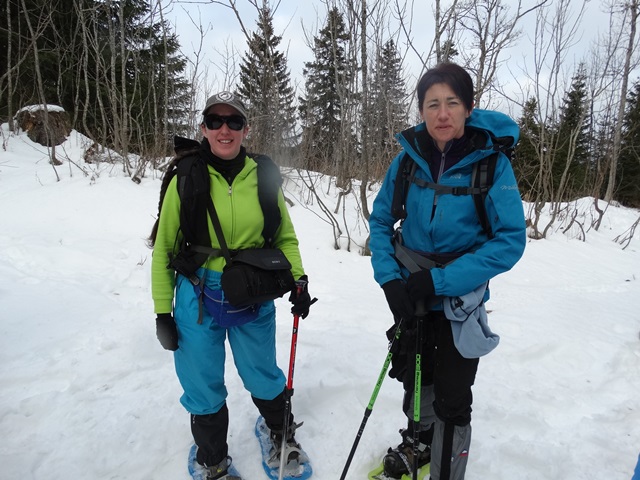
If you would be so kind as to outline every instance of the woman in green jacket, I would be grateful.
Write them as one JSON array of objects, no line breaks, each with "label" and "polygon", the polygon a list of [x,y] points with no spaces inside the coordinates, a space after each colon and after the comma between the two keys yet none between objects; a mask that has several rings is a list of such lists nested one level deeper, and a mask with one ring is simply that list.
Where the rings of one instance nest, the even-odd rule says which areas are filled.
[{"label": "woman in green jacket", "polygon": [[[213,313],[202,307],[198,292],[189,278],[167,267],[168,259],[175,256],[188,226],[180,223],[185,218],[177,185],[178,176],[174,176],[166,188],[158,221],[151,238],[154,247],[152,265],[152,293],[157,321],[157,336],[163,348],[174,351],[176,372],[184,391],[180,401],[191,415],[191,428],[197,450],[195,467],[203,479],[235,479],[227,444],[228,412],[226,402],[227,392],[224,381],[225,339],[228,338],[238,373],[270,430],[275,457],[278,463],[283,433],[287,436],[287,455],[301,463],[307,461],[294,437],[296,426],[291,415],[288,432],[283,432],[285,405],[285,376],[276,363],[275,333],[276,329],[274,301],[269,301],[241,309],[230,307],[223,299],[219,278],[226,261],[223,256],[210,256],[196,272],[222,307]],[[198,148],[191,153],[206,161],[209,177],[209,189],[229,251],[264,246],[263,230],[264,219],[257,191],[258,183],[257,164],[246,152],[242,144],[249,131],[245,107],[237,97],[229,92],[221,92],[209,98],[202,113],[201,131],[204,137]],[[307,290],[307,279],[303,269],[296,235],[280,190],[277,198],[281,221],[271,246],[281,249],[291,264],[293,277],[298,280],[289,300],[293,303],[292,312],[306,318],[312,302]],[[209,220],[209,236],[213,250],[221,248],[216,235]]]}]

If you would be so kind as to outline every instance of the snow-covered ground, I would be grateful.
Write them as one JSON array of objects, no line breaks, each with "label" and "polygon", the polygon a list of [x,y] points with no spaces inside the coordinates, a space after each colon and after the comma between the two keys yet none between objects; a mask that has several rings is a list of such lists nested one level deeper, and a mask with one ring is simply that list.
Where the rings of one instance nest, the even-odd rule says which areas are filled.
[{"label": "snow-covered ground", "polygon": [[[150,251],[144,244],[157,210],[160,179],[147,177],[138,186],[125,176],[120,165],[83,163],[83,138],[74,132],[56,154],[74,160],[56,168],[62,180],[57,182],[45,148],[31,142],[24,134],[12,135],[2,125],[0,166],[0,480],[132,479],[189,479],[185,463],[191,441],[188,416],[178,402],[181,390],[174,373],[172,356],[157,343],[150,291]],[[490,325],[502,337],[500,346],[481,361],[474,391],[474,431],[467,480],[630,480],[640,449],[640,231],[625,250],[612,240],[636,221],[639,211],[609,207],[600,232],[590,231],[585,242],[555,232],[548,240],[529,242],[523,258],[513,270],[493,280]],[[316,202],[308,204],[292,182],[287,195],[296,203],[290,210],[299,236],[311,293],[319,298],[308,318],[300,322],[294,384],[294,414],[304,424],[297,436],[313,460],[317,480],[339,479],[383,363],[388,345],[384,333],[392,321],[381,290],[373,280],[369,258],[360,256],[357,248],[334,250],[331,227],[323,219]],[[398,429],[403,425],[400,383],[388,378],[384,382],[346,478],[362,480],[389,446],[399,443]],[[229,450],[239,471],[249,480],[265,479],[253,430],[257,412],[228,358]],[[284,371],[288,367],[292,320],[286,300],[278,300],[278,356]],[[333,210],[337,196],[324,183],[325,203]],[[361,225],[350,232],[358,243],[367,235]]]}]

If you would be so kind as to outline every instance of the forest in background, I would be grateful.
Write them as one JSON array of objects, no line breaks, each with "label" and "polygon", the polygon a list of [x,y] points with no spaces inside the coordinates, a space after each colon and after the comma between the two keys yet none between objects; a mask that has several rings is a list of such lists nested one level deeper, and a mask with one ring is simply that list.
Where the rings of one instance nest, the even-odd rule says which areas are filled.
[{"label": "forest in background", "polygon": [[[233,11],[246,45],[229,45],[223,66],[217,66],[222,88],[233,90],[247,102],[252,130],[247,146],[249,151],[265,153],[293,171],[309,170],[333,176],[342,195],[358,194],[363,218],[368,219],[367,196],[399,150],[393,135],[418,121],[414,97],[415,81],[408,81],[405,66],[410,56],[426,68],[451,60],[469,69],[474,80],[476,108],[487,108],[506,103],[518,106],[521,137],[512,160],[525,202],[531,238],[543,238],[561,222],[580,225],[582,231],[599,228],[607,205],[613,201],[635,208],[640,208],[640,78],[637,28],[640,0],[612,0],[601,4],[603,33],[583,49],[582,58],[568,57],[584,17],[586,0],[542,0],[530,2],[496,0],[433,2],[434,29],[430,45],[413,45],[411,31],[419,27],[410,1],[317,0],[318,27],[305,38],[311,53],[304,63],[304,86],[294,87],[281,32],[275,31],[273,19],[280,2],[272,0],[243,0],[255,10],[251,19],[243,17],[236,0],[210,0],[201,3]],[[175,136],[197,137],[201,106],[209,91],[204,42],[207,30],[202,25],[200,50],[186,57],[166,14],[182,2],[173,0],[0,0],[0,121],[12,124],[15,113],[28,104],[60,105],[67,113],[71,127],[91,138],[94,160],[118,162],[135,179],[165,165]],[[505,65],[512,71],[520,68],[512,50],[526,43],[535,54],[520,75],[520,92],[507,91],[499,72]],[[582,219],[575,203],[584,197],[593,198],[593,215]],[[533,36],[521,33],[524,20],[535,25]],[[550,208],[552,219],[541,222],[543,208]]]}]

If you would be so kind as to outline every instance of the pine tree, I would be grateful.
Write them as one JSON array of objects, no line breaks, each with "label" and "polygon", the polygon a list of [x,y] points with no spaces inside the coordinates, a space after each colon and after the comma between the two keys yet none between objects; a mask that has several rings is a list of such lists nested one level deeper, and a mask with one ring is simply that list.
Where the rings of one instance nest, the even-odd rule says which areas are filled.
[{"label": "pine tree", "polygon": [[347,106],[342,103],[346,96],[345,89],[354,73],[350,68],[346,55],[346,45],[349,39],[343,17],[336,7],[329,11],[325,26],[314,39],[313,52],[316,60],[306,63],[302,73],[306,76],[305,89],[305,97],[300,99],[300,115],[302,126],[302,155],[306,162],[304,166],[311,170],[330,172],[336,170],[339,157],[338,142],[342,141],[342,131],[343,109]]},{"label": "pine tree", "polygon": [[237,87],[238,93],[246,102],[252,132],[247,141],[247,146],[250,151],[269,154],[277,158],[279,163],[287,163],[293,155],[292,149],[297,144],[295,109],[295,95],[291,83],[285,54],[277,49],[283,37],[275,35],[273,25],[273,12],[265,4],[258,12],[257,31],[253,33],[248,44],[249,48],[243,59],[241,66],[240,81]]},{"label": "pine tree", "polygon": [[[129,149],[144,154],[162,147],[162,156],[168,152],[170,134],[184,134],[187,113],[186,101],[189,85],[182,75],[187,60],[180,56],[177,36],[170,32],[169,24],[154,21],[150,11],[150,4],[145,0],[79,0],[44,3],[38,0],[25,0],[26,10],[22,9],[22,0],[9,0],[0,6],[0,18],[5,12],[12,24],[12,37],[0,32],[0,46],[5,52],[10,41],[12,46],[10,64],[15,67],[11,102],[15,108],[44,101],[62,106],[73,120],[72,127],[108,146],[114,146],[117,126],[115,118],[126,119],[126,127],[119,135],[128,137],[124,143]],[[40,98],[33,81],[36,67],[44,78],[44,99]],[[25,38],[27,15],[39,34],[36,39]],[[39,62],[36,66],[32,53],[34,46],[39,50]],[[15,114],[5,110],[4,102],[0,102],[0,116]]]},{"label": "pine tree", "polygon": [[636,208],[640,208],[640,80],[638,80],[632,88],[627,99],[627,107],[623,124],[623,133],[621,154],[617,173],[619,186],[617,191],[616,198],[625,205]]},{"label": "pine tree", "polygon": [[388,40],[377,54],[372,74],[370,90],[371,99],[369,112],[367,116],[370,138],[366,139],[371,145],[373,172],[375,178],[381,179],[391,160],[399,152],[399,146],[394,137],[395,134],[407,128],[408,106],[407,96],[404,79],[402,75],[402,62],[394,40]]},{"label": "pine tree", "polygon": [[441,62],[454,62],[459,53],[455,47],[455,43],[450,39],[446,39],[441,47],[442,57]]},{"label": "pine tree", "polygon": [[[122,117],[129,115],[131,136],[130,145],[131,149],[138,152],[152,151],[165,156],[170,150],[169,139],[175,134],[185,134],[188,123],[187,103],[190,86],[183,76],[187,61],[179,53],[180,46],[176,34],[171,32],[169,22],[157,22],[150,14],[150,4],[144,0],[88,0],[93,1],[97,11],[93,19],[97,24],[98,40],[105,45],[101,59],[96,58],[94,62],[101,62],[108,67],[107,71],[93,79],[98,87],[97,93],[103,96],[100,102],[104,107],[102,114],[109,118],[117,117],[119,105],[113,103],[113,97],[106,92],[100,77],[111,78],[109,39],[109,21],[116,32],[116,85],[110,85],[111,89],[126,91],[128,112],[121,113]],[[127,55],[121,59],[119,39],[121,30],[124,30],[124,39]],[[118,15],[122,4],[123,18]],[[116,123],[108,128],[118,128]],[[100,128],[96,118],[94,125]],[[123,78],[126,83],[124,87],[121,83]],[[123,68],[125,76],[120,75]],[[95,103],[87,107],[92,109]]]},{"label": "pine tree", "polygon": [[[36,68],[39,68],[45,81],[43,86],[47,103],[63,105],[66,99],[70,97],[74,78],[68,62],[74,61],[73,52],[68,52],[64,59],[60,57],[60,49],[74,44],[78,25],[72,2],[55,2],[51,5],[38,0],[20,0],[10,0],[0,3],[0,18],[2,18],[2,29],[0,35],[0,49],[3,53],[0,57],[0,76],[4,76],[8,69],[7,60],[15,70],[13,85],[15,91],[7,92],[12,98],[15,110],[28,104],[36,104],[40,103],[36,82]],[[6,112],[8,104],[3,97],[0,103],[0,115],[7,120],[17,112]],[[37,39],[32,43],[26,21],[27,16],[37,34]],[[35,59],[32,51],[34,47],[39,51],[39,64],[35,65]],[[11,59],[7,59],[7,54],[11,42]],[[11,38],[6,22],[11,24]]]},{"label": "pine tree", "polygon": [[[556,145],[553,168],[554,184],[561,187],[562,198],[568,199],[584,195],[590,190],[586,186],[587,181],[592,177],[593,169],[589,157],[589,124],[590,120],[587,109],[586,72],[585,67],[581,64],[573,78],[570,90],[566,94],[561,111],[556,133]],[[569,164],[568,175],[565,189],[559,184],[568,162]]]},{"label": "pine tree", "polygon": [[519,141],[516,147],[514,156],[512,163],[514,171],[524,198],[535,198],[533,191],[540,164],[540,157],[538,153],[543,147],[541,143],[540,126],[536,120],[536,112],[539,105],[535,97],[527,100],[525,104],[519,121],[520,133]]}]

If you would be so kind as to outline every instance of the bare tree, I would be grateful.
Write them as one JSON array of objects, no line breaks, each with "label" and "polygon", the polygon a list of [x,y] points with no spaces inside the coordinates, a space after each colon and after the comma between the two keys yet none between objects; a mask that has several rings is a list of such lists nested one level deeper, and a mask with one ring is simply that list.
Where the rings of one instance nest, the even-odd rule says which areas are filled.
[{"label": "bare tree", "polygon": [[459,46],[459,50],[466,66],[475,74],[475,104],[480,106],[482,96],[492,88],[499,66],[505,61],[502,55],[506,49],[515,44],[521,35],[521,30],[518,26],[523,18],[528,14],[544,6],[549,0],[542,0],[525,9],[522,5],[522,0],[518,0],[514,13],[510,13],[511,8],[502,0],[476,0],[463,2],[460,6],[460,10],[456,18],[461,28],[464,38],[470,38],[470,48]]},{"label": "bare tree", "polygon": [[[88,21],[82,1],[74,0],[74,5],[81,29],[81,52],[80,69],[82,72],[82,81],[84,88],[78,88],[78,92],[84,89],[84,97],[82,101],[86,107],[82,109],[82,117],[81,122],[83,130],[88,137],[94,139],[93,130],[89,128],[87,120],[89,111],[88,107],[90,100],[89,62],[89,58],[91,50],[89,32],[87,27]],[[78,99],[78,104],[81,102]]]},{"label": "bare tree", "polygon": [[[52,135],[48,112],[47,101],[44,89],[42,74],[39,67],[39,50],[36,42],[37,38],[36,29],[32,24],[29,12],[26,5],[25,0],[21,0],[24,15],[31,39],[31,46],[33,52],[35,67],[37,89],[40,101],[43,107],[44,117],[44,129],[46,137],[47,148],[50,148],[50,161],[56,176],[57,181],[61,180],[54,166],[60,162],[55,158],[55,145],[53,141],[54,136]],[[40,17],[41,26],[51,21],[49,17]]]},{"label": "bare tree", "polygon": [[595,172],[595,176],[591,190],[591,195],[594,199],[594,210],[599,214],[593,221],[592,226],[598,230],[607,208],[608,203],[601,209],[599,202],[603,186],[607,181],[607,175],[613,154],[613,139],[615,135],[614,131],[609,127],[615,124],[617,110],[616,106],[619,99],[620,73],[623,69],[624,60],[618,53],[623,42],[623,29],[618,26],[616,10],[610,3],[607,9],[608,27],[605,31],[596,41],[591,51],[590,58],[587,63],[590,72],[588,77],[591,100],[590,111],[592,127],[590,153]]},{"label": "bare tree", "polygon": [[[533,147],[537,158],[537,171],[532,188],[533,196],[528,222],[531,227],[530,235],[534,238],[544,238],[555,221],[561,207],[559,202],[563,194],[564,183],[554,185],[554,170],[555,154],[559,140],[554,129],[558,122],[559,108],[562,96],[567,89],[569,82],[564,70],[568,51],[578,40],[577,30],[583,16],[585,1],[572,19],[570,6],[571,0],[559,0],[554,9],[544,7],[537,10],[536,24],[533,40],[534,56],[531,71],[525,71],[530,80],[524,97],[535,97],[535,123],[539,126]],[[545,226],[540,225],[543,209],[547,202],[551,202],[550,219]],[[570,155],[565,161],[571,161]]]},{"label": "bare tree", "polygon": [[130,109],[128,101],[128,93],[127,91],[128,85],[125,66],[129,56],[129,52],[126,45],[125,36],[125,27],[126,19],[124,10],[125,2],[118,2],[118,19],[120,24],[119,33],[120,69],[120,79],[121,87],[119,104],[121,109],[118,113],[120,117],[120,154],[123,159],[123,170],[131,177],[131,166],[128,155],[129,151],[129,138],[130,132],[129,127]]},{"label": "bare tree", "polygon": [[[11,5],[11,0],[6,0],[6,9],[7,15],[6,19],[7,27],[7,73],[0,80],[0,101],[2,98],[2,81],[6,75],[7,85],[7,104],[9,115],[14,111],[12,96],[13,88],[13,78],[11,73],[12,67],[12,30],[11,15],[9,14]],[[14,122],[10,121],[9,124],[9,130],[13,132],[14,126]]]},{"label": "bare tree", "polygon": [[[200,108],[212,91],[214,83],[220,83],[223,90],[231,89],[233,80],[237,77],[237,60],[238,54],[233,45],[227,40],[223,41],[224,48],[221,50],[216,47],[215,52],[220,55],[222,61],[212,63],[216,70],[211,69],[205,57],[205,46],[204,39],[211,30],[211,26],[204,27],[200,11],[196,19],[185,10],[192,27],[199,33],[197,43],[188,47],[182,45],[182,50],[188,62],[188,71],[187,75],[191,87],[187,110],[189,114],[187,121],[187,131],[189,136],[196,138],[199,134],[199,126],[201,121]],[[218,78],[219,74],[222,78]]]},{"label": "bare tree", "polygon": [[[361,0],[361,6],[359,19],[360,27],[360,54],[362,95],[361,100],[361,112],[370,112],[369,103],[368,52],[367,49],[367,24],[369,20],[366,0]],[[360,199],[363,210],[364,218],[368,221],[370,214],[368,207],[367,194],[368,183],[370,176],[370,171],[369,164],[371,153],[369,138],[369,123],[367,118],[361,125],[361,132],[363,140],[362,145],[362,152],[360,194]]]},{"label": "bare tree", "polygon": [[628,38],[628,42],[624,52],[624,65],[621,75],[620,94],[615,127],[611,161],[609,171],[609,177],[604,200],[608,202],[612,200],[615,192],[618,160],[621,148],[621,135],[627,96],[629,76],[632,69],[632,60],[637,47],[636,40],[636,30],[638,19],[640,12],[640,0],[631,0],[618,3],[624,17],[622,24],[624,28],[627,24],[629,29]]},{"label": "bare tree", "polygon": [[425,70],[433,60],[437,63],[448,57],[448,53],[443,47],[445,43],[452,45],[441,38],[446,33],[449,40],[455,37],[456,20],[458,11],[459,0],[453,0],[450,6],[443,9],[440,0],[436,0],[433,8],[435,21],[434,32],[434,38],[428,49],[425,49],[424,45],[416,45],[412,28],[414,16],[414,1],[408,2],[406,1],[394,0],[393,13],[399,24],[408,50],[412,51]]},{"label": "bare tree", "polygon": [[[89,51],[87,58],[91,57],[94,61],[94,71],[90,73],[88,68],[85,78],[85,87],[87,94],[87,107],[83,113],[86,122],[89,105],[89,95],[92,90],[91,83],[103,78],[108,90],[109,78],[107,75],[108,69],[104,52],[105,46],[99,34],[97,27],[101,12],[100,10],[106,8],[106,4],[97,6],[88,12],[86,24],[91,25],[91,30],[87,31],[84,37],[87,43],[87,47]],[[100,92],[96,92],[96,97],[97,109],[94,105],[98,115],[95,121],[96,129],[93,137],[95,144],[104,149],[108,142],[109,134],[111,127],[106,112],[106,107],[103,97]]]},{"label": "bare tree", "polygon": [[[436,0],[434,8],[435,25],[434,34],[434,41],[436,60],[437,64],[451,58],[451,50],[453,46],[453,40],[455,36],[456,26],[456,22],[458,7],[458,0],[454,0],[450,6],[443,12],[440,0]],[[443,35],[448,32],[447,38],[443,40]]]}]

